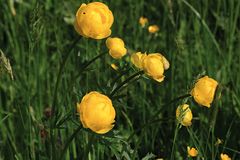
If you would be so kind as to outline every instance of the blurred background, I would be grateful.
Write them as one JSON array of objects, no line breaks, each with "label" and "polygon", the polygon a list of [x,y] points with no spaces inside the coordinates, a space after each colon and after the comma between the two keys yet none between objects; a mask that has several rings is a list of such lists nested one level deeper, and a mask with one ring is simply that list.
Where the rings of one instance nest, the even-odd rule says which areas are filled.
[{"label": "blurred background", "polygon": [[[103,2],[109,6],[114,16],[114,23],[112,27],[112,37],[119,37],[123,39],[130,54],[138,51],[150,53],[160,52],[170,61],[170,68],[165,74],[165,79],[161,84],[145,76],[124,87],[112,101],[117,113],[115,126],[111,132],[106,135],[98,135],[88,130],[84,130],[78,133],[70,144],[63,159],[155,159],[159,158],[180,160],[190,159],[187,154],[187,146],[197,147],[201,154],[195,159],[220,159],[220,153],[226,153],[233,159],[240,159],[240,139],[238,134],[240,125],[240,64],[240,16],[240,0],[203,0],[199,1],[191,0],[107,0]],[[84,64],[95,56],[108,51],[105,45],[105,40],[95,40],[83,38],[73,47],[73,51],[64,69],[56,96],[57,118],[58,125],[54,129],[54,138],[50,137],[49,130],[54,91],[60,66],[73,41],[79,37],[73,26],[76,11],[82,3],[88,3],[92,1],[72,0],[31,0],[0,0],[0,46],[1,52],[0,85],[0,159],[34,160],[55,159],[53,155],[60,155],[68,139],[80,124],[79,117],[76,113],[76,103],[80,101],[85,94],[93,90],[108,94],[115,87],[137,71],[131,64],[128,55],[120,60],[115,60],[107,54],[98,59],[86,69],[82,71]],[[221,92],[211,108],[201,107],[190,98],[187,102],[191,108],[194,116],[193,125],[189,128],[181,127],[175,137],[176,129],[175,110],[182,100],[166,105],[171,99],[189,93],[193,83],[200,76],[205,74],[217,80],[221,87]],[[148,33],[148,25],[156,25],[160,28],[156,33]],[[148,18],[148,23],[144,28],[138,23],[141,16]],[[113,63],[118,66],[118,70],[114,70],[111,66]],[[216,143],[219,138],[222,143]],[[10,63],[5,64],[7,58]],[[50,145],[54,143],[54,148]]]}]

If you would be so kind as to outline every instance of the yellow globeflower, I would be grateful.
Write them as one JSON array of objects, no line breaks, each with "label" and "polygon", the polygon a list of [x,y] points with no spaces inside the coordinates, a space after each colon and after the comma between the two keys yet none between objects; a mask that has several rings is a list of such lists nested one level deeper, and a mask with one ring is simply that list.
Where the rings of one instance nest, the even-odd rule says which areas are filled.
[{"label": "yellow globeflower", "polygon": [[[159,53],[153,53],[143,57],[142,64],[143,69],[147,75],[148,75],[158,82],[162,82],[163,81],[165,76],[163,74],[165,69],[168,69],[169,65],[168,60],[167,62],[166,58],[162,58],[165,56],[163,56]],[[166,65],[168,62],[168,66]],[[166,67],[168,68],[165,68]]]},{"label": "yellow globeflower", "polygon": [[115,110],[112,104],[112,101],[106,96],[95,91],[92,91],[84,96],[80,104],[78,102],[77,106],[77,110],[80,115],[80,120],[83,125],[84,128],[88,128],[95,132],[99,134],[103,134],[106,133],[112,129],[114,125],[115,120]]},{"label": "yellow globeflower", "polygon": [[146,27],[144,26],[148,23],[148,19],[142,16],[142,17],[139,18],[139,22],[142,27]]},{"label": "yellow globeflower", "polygon": [[107,37],[106,44],[107,48],[109,49],[109,53],[113,58],[118,59],[122,58],[125,54],[126,56],[127,50],[125,47],[124,41],[122,39],[115,37],[113,38],[109,37],[108,39]]},{"label": "yellow globeflower", "polygon": [[179,106],[178,107],[176,111],[176,117],[179,122],[180,123],[184,126],[191,126],[192,122],[191,123],[193,116],[191,110],[192,109],[190,109],[188,104],[184,104]]},{"label": "yellow globeflower", "polygon": [[159,31],[159,27],[156,25],[150,25],[148,28],[149,33],[155,33]]},{"label": "yellow globeflower", "polygon": [[191,94],[196,102],[201,105],[208,107],[210,107],[210,105],[212,102],[214,98],[215,93],[218,83],[218,82],[213,79],[208,77],[209,76],[205,76],[201,78],[195,83],[193,90],[192,88]]},{"label": "yellow globeflower", "polygon": [[137,53],[132,54],[131,57],[131,61],[137,68],[142,69],[143,68],[142,64],[143,58],[147,56],[146,53],[137,52]]},{"label": "yellow globeflower", "polygon": [[112,63],[111,66],[113,69],[117,71],[118,70],[118,66],[116,64]]},{"label": "yellow globeflower", "polygon": [[95,39],[102,39],[107,37],[110,36],[111,32],[111,27],[113,23],[114,19],[113,15],[111,11],[106,5],[100,2],[94,2],[87,4],[83,3],[78,10],[76,14],[76,17],[74,26],[77,32],[81,35],[85,37],[89,37]]},{"label": "yellow globeflower", "polygon": [[166,58],[162,55],[160,54],[162,57],[164,68],[165,70],[169,69],[170,65],[170,64]]},{"label": "yellow globeflower", "polygon": [[187,148],[188,156],[192,157],[196,157],[198,155],[198,151],[193,147],[191,148],[188,146]]},{"label": "yellow globeflower", "polygon": [[231,160],[231,158],[226,154],[221,153],[220,157],[221,159],[222,160]]}]

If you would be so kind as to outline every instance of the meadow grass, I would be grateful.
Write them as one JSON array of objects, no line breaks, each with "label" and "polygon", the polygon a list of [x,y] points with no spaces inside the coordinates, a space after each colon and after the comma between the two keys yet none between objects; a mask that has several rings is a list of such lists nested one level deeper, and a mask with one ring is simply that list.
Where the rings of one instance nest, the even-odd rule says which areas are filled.
[{"label": "meadow grass", "polygon": [[[116,92],[112,98],[116,113],[116,124],[112,131],[104,135],[98,135],[87,129],[82,128],[79,117],[76,112],[76,105],[86,93],[94,90],[104,93],[109,94],[130,76],[138,72],[129,62],[129,55],[120,60],[114,60],[107,54],[108,50],[105,46],[105,40],[96,40],[81,38],[75,31],[72,24],[77,10],[81,3],[88,3],[88,0],[62,0],[28,1],[0,0],[0,48],[11,63],[13,74],[13,80],[4,71],[0,72],[0,159],[15,160],[76,159],[100,159],[142,159],[146,160],[159,158],[175,160],[191,159],[187,154],[187,146],[195,147],[199,152],[197,159],[213,160],[220,159],[220,153],[227,153],[231,158],[236,160],[240,159],[240,138],[239,134],[240,122],[240,78],[239,74],[240,66],[240,31],[240,0],[203,0],[199,1],[191,0],[109,0],[104,1],[112,11],[115,19],[112,29],[112,36],[120,37],[124,40],[129,52],[141,51],[149,53],[156,52],[163,53],[170,62],[170,68],[165,74],[166,78],[161,84],[145,76],[137,77],[132,81],[128,81]],[[219,89],[214,102],[209,109],[199,106],[189,97],[171,102],[174,98],[188,94],[195,80],[200,76],[206,74],[220,82]],[[175,112],[177,106],[186,102],[190,105],[194,118],[192,127],[181,127],[176,123]],[[148,17],[150,24],[156,24],[161,28],[157,35],[148,34],[147,28],[141,28],[137,20],[142,16]],[[46,108],[55,107],[54,118],[49,119],[46,115]],[[119,67],[118,71],[113,70],[109,64],[115,63]],[[58,72],[69,54],[69,56],[60,75]],[[217,138],[223,139],[223,144],[216,145]],[[93,59],[93,63],[88,63]]]}]

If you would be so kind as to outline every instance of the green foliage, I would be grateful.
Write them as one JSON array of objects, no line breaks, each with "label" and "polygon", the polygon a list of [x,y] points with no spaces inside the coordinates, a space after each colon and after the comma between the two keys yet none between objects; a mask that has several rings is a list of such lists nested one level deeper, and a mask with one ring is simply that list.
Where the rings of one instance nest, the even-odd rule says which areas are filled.
[{"label": "green foliage", "polygon": [[[89,1],[77,0],[48,0],[42,1],[0,0],[0,47],[1,51],[0,68],[0,159],[34,160],[61,159],[140,159],[146,160],[159,158],[168,159],[187,159],[187,146],[195,147],[199,152],[199,159],[219,159],[220,153],[226,153],[233,159],[240,159],[240,140],[238,135],[240,123],[240,78],[238,73],[240,69],[240,27],[240,0],[203,0],[199,1],[189,0],[152,0],[148,1],[140,0],[112,0],[104,1],[113,12],[115,19],[112,30],[112,36],[122,37],[130,53],[140,51],[149,53],[154,52],[163,53],[170,62],[170,68],[165,74],[166,78],[162,83],[158,83],[145,76],[137,77],[125,84],[121,83],[138,71],[129,63],[129,57],[119,60],[114,60],[106,53],[105,40],[94,40],[83,38],[78,41],[74,47],[70,45],[79,38],[72,25],[77,10],[81,3],[88,3]],[[104,135],[98,135],[87,129],[82,129],[76,110],[76,105],[86,93],[95,90],[109,95],[120,84],[123,84],[112,98],[117,113],[115,126],[112,131]],[[196,78],[204,74],[209,75],[220,83],[221,90],[210,109],[199,106],[189,97],[168,103],[174,98],[188,94]],[[179,127],[175,119],[175,111],[178,105],[184,102],[189,104],[194,116],[193,125],[189,128]],[[141,28],[137,20],[142,16],[149,18],[149,24],[157,24],[160,28],[159,33],[154,35],[149,34],[146,28]],[[58,89],[55,91],[60,67],[68,54],[68,59],[61,74]],[[109,64],[115,63],[119,67],[118,71],[113,70]],[[49,114],[49,108],[54,106],[57,111]],[[223,139],[223,144],[216,144],[217,138]],[[86,65],[93,59],[92,65]],[[56,118],[51,119],[52,113]]]}]

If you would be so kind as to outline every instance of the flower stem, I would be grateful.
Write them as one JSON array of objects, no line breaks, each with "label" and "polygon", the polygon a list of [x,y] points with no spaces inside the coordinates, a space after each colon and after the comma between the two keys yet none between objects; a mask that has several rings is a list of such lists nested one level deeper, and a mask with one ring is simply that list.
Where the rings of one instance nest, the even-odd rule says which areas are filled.
[{"label": "flower stem", "polygon": [[[69,48],[69,50],[66,55],[63,59],[62,63],[61,63],[59,71],[57,76],[57,80],[55,86],[53,98],[52,107],[52,112],[55,116],[56,112],[56,108],[57,94],[59,84],[61,80],[61,77],[63,72],[68,59],[69,59],[70,56],[74,47],[79,41],[82,38],[80,37],[81,38],[78,37],[75,41],[74,40],[72,44]],[[51,125],[53,125],[52,122]]]},{"label": "flower stem", "polygon": [[[160,107],[161,109],[159,110],[154,114],[152,119],[151,119],[143,125],[136,130],[128,137],[128,141],[139,131],[146,128],[146,127],[151,126],[146,124],[151,124],[155,122],[162,121],[164,121],[164,119],[155,119],[155,117],[162,111],[160,110],[165,106],[170,105],[172,103],[177,102],[177,101],[191,96],[190,94],[187,94],[180,96],[173,99],[167,103],[163,105]],[[167,119],[169,119],[168,117]]]},{"label": "flower stem", "polygon": [[139,71],[129,77],[121,83],[111,92],[109,96],[112,97],[116,94],[118,90],[119,90],[126,84],[131,80],[135,78],[136,77],[140,76],[145,73],[144,72],[142,69],[141,71]]},{"label": "flower stem", "polygon": [[153,117],[155,117],[161,112],[162,108],[176,102],[180,100],[191,96],[191,94],[186,94],[181,96],[180,96],[173,99],[165,104],[162,105],[159,110],[155,113]]},{"label": "flower stem", "polygon": [[78,133],[82,128],[82,126],[79,126],[73,133],[69,138],[65,144],[63,150],[61,152],[61,156],[59,158],[61,159],[59,160],[64,159],[64,155],[72,141],[76,136]]},{"label": "flower stem", "polygon": [[68,87],[70,91],[74,85],[76,81],[83,73],[87,67],[97,60],[103,56],[107,54],[107,52],[104,52],[96,56],[90,60],[88,61],[84,64],[83,65],[77,74],[78,75],[75,75],[72,79],[70,84],[69,82],[70,86]]},{"label": "flower stem", "polygon": [[132,133],[127,139],[128,143],[132,138],[132,137],[140,131],[147,129],[147,127],[149,127],[157,123],[162,122],[166,122],[170,120],[173,121],[175,120],[175,117],[171,117],[173,118],[164,118],[158,119],[150,120],[146,123],[142,125],[137,129],[135,129]]},{"label": "flower stem", "polygon": [[174,159],[173,154],[175,146],[176,139],[178,134],[179,129],[179,125],[178,123],[175,129],[174,137],[173,142],[173,146],[172,147],[170,160]]},{"label": "flower stem", "polygon": [[72,51],[75,46],[79,41],[82,37],[76,37],[78,38],[74,41],[73,42],[69,48],[69,49],[66,55],[63,59],[62,63],[60,64],[60,68],[57,76],[57,80],[55,86],[53,97],[52,108],[53,117],[51,117],[50,124],[50,131],[51,147],[51,159],[57,159],[55,158],[56,156],[55,150],[54,135],[53,130],[57,113],[56,110],[57,95],[59,83],[60,83],[62,74],[63,72],[68,59],[69,59],[70,55],[71,55]]},{"label": "flower stem", "polygon": [[76,80],[81,74],[84,70],[85,69],[91,64],[96,61],[96,60],[100,58],[106,54],[107,54],[107,52],[103,52],[105,53],[102,53],[96,56],[89,61],[85,63],[80,71],[73,79]]}]

